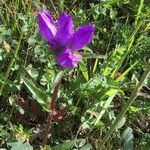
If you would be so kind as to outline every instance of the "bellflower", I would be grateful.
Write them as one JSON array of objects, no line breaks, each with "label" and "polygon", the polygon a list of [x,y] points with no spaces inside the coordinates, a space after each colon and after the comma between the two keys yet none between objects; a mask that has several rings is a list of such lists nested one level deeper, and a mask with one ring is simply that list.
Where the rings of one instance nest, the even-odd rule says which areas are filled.
[{"label": "bellflower", "polygon": [[58,19],[57,23],[54,21],[52,17],[47,10],[42,10],[44,11],[39,12],[37,18],[38,18],[39,30],[42,37],[47,41],[50,46],[52,50],[55,55],[55,58],[59,65],[63,67],[63,68],[67,68],[70,69],[76,67],[78,62],[82,59],[82,56],[79,54],[77,54],[77,50],[78,51],[91,42],[94,32],[94,26],[92,25],[87,25],[79,27],[77,31],[74,31],[74,25],[71,16],[65,13],[60,14]]}]

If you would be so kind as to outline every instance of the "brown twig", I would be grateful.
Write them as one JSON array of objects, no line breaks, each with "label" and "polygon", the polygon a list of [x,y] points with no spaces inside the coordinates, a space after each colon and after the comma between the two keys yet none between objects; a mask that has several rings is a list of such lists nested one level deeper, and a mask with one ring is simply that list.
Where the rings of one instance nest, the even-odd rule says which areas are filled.
[{"label": "brown twig", "polygon": [[53,113],[55,108],[55,104],[57,97],[58,92],[61,81],[61,79],[54,88],[53,95],[52,96],[52,100],[50,101],[50,105],[51,111],[48,115],[47,120],[47,124],[46,124],[44,137],[42,146],[44,150],[47,142],[48,134],[50,130],[52,121]]}]

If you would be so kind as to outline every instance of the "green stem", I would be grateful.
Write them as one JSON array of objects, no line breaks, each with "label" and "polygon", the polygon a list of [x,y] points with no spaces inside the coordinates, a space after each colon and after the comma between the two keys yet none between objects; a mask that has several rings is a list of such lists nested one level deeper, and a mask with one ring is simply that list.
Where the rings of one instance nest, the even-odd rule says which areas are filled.
[{"label": "green stem", "polygon": [[119,122],[125,114],[128,109],[134,101],[136,98],[139,92],[143,85],[144,81],[148,78],[150,71],[150,63],[147,63],[146,68],[140,80],[140,81],[133,91],[130,98],[127,102],[126,104],[122,109],[122,110],[118,116],[113,124],[111,125],[109,130],[104,137],[104,138],[100,143],[99,145],[98,143],[98,150],[102,150],[102,149],[112,133],[116,127]]},{"label": "green stem", "polygon": [[140,3],[137,14],[135,20],[134,25],[135,29],[132,34],[131,37],[130,39],[129,37],[129,44],[127,43],[129,46],[127,48],[127,52],[122,60],[122,64],[126,57],[127,59],[124,64],[124,68],[125,67],[129,60],[129,57],[128,57],[132,50],[131,47],[132,47],[135,40],[135,37],[138,31],[142,25],[144,20],[142,18],[141,22],[140,20],[138,25],[138,22],[139,18],[144,2],[144,0],[141,0]]},{"label": "green stem", "polygon": [[63,12],[64,10],[64,0],[61,0],[60,3],[60,12]]},{"label": "green stem", "polygon": [[53,8],[56,15],[58,16],[58,13],[53,1],[54,0],[50,0],[51,5]]},{"label": "green stem", "polygon": [[144,0],[141,0],[140,3],[136,17],[135,22],[135,27],[137,25],[140,15],[144,2]]}]

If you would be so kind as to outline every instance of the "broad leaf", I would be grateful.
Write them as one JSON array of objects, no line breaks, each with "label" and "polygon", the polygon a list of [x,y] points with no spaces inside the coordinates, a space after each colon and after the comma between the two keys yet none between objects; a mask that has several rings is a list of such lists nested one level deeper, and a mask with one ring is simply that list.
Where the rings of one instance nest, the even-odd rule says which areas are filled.
[{"label": "broad leaf", "polygon": [[22,142],[24,141],[19,141],[15,142],[10,142],[6,144],[12,148],[9,150],[33,150],[33,148],[28,142],[24,143]]}]

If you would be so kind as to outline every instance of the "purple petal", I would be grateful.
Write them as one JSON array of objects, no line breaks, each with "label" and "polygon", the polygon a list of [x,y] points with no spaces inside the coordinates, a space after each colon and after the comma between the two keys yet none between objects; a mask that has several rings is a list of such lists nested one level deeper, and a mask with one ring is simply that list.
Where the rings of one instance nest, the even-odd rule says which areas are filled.
[{"label": "purple petal", "polygon": [[93,25],[89,25],[87,26],[83,26],[79,28],[77,32],[75,32],[73,36],[70,40],[69,44],[69,48],[71,48],[73,50],[77,51],[79,50],[91,42],[92,39],[94,34],[94,27]]},{"label": "purple petal", "polygon": [[70,36],[71,38],[74,32],[74,27],[73,23],[72,18],[71,16],[65,13],[63,13],[59,16],[58,21],[58,27],[56,36],[56,40],[58,43],[59,44],[63,47],[67,45],[65,44],[69,41],[67,40],[70,39]]},{"label": "purple petal", "polygon": [[54,37],[56,33],[56,29],[54,21],[50,14],[49,15],[48,11],[44,10],[45,11],[39,12],[37,17],[38,19],[39,29],[40,33],[45,40],[50,43],[51,43],[51,39],[54,38]]},{"label": "purple petal", "polygon": [[82,56],[78,54],[73,54],[72,51],[68,50],[66,50],[59,54],[56,59],[60,66],[63,66],[61,67],[71,69],[77,67],[77,63],[82,59]]}]

